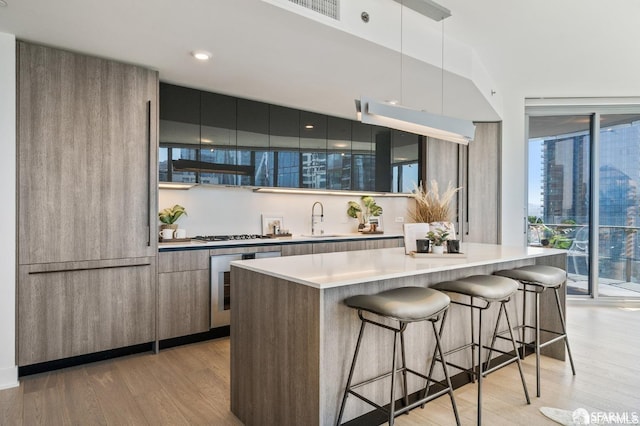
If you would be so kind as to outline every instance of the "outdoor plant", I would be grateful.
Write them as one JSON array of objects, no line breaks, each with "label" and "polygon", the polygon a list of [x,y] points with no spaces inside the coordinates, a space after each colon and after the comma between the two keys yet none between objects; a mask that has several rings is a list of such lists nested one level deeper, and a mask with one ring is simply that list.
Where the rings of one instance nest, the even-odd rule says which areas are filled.
[{"label": "outdoor plant", "polygon": [[176,204],[173,207],[164,209],[159,212],[159,220],[164,224],[170,225],[175,223],[182,215],[187,215],[186,211],[184,207]]},{"label": "outdoor plant", "polygon": [[436,180],[431,180],[430,184],[430,188],[424,188],[422,183],[414,189],[413,196],[416,202],[415,210],[409,212],[409,215],[414,222],[419,223],[444,222],[451,222],[451,202],[454,196],[461,188],[456,188],[449,182],[446,191],[441,195],[439,192],[439,187]]},{"label": "outdoor plant", "polygon": [[449,233],[447,229],[439,228],[434,231],[429,231],[425,237],[430,240],[434,246],[442,246],[447,240]]}]

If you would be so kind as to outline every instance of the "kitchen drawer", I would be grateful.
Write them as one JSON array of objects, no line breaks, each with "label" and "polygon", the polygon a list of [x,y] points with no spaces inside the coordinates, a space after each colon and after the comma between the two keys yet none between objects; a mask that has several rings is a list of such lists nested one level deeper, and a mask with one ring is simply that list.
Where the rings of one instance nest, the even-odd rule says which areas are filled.
[{"label": "kitchen drawer", "polygon": [[176,272],[199,270],[209,270],[209,250],[188,250],[182,251],[160,252],[158,256],[158,273]]},{"label": "kitchen drawer", "polygon": [[145,265],[141,260],[136,264],[95,268],[87,265],[84,269],[68,270],[44,270],[27,266],[19,268],[20,278],[18,289],[18,365],[22,366],[155,341],[155,258],[148,258]]},{"label": "kitchen drawer", "polygon": [[208,331],[210,323],[210,295],[209,274],[208,270],[187,271],[159,274],[159,322],[158,340],[166,339]]},{"label": "kitchen drawer", "polygon": [[312,254],[313,252],[313,243],[306,243],[304,244],[285,244],[281,246],[281,256],[290,256]]}]

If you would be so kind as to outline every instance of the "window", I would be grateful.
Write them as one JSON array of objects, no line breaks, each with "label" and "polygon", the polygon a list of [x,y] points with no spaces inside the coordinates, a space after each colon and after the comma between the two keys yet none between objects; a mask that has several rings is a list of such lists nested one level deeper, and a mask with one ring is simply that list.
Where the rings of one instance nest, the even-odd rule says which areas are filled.
[{"label": "window", "polygon": [[640,106],[631,105],[622,107],[596,107],[533,106],[527,108],[529,128],[528,143],[528,244],[568,249],[568,294],[595,297],[640,297],[640,247],[637,234],[640,229],[640,214],[638,188],[640,175]]}]

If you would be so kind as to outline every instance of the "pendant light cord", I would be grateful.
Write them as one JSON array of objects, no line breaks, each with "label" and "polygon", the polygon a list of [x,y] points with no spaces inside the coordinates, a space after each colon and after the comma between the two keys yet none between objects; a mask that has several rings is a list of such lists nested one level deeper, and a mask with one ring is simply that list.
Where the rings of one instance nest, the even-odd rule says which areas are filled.
[{"label": "pendant light cord", "polygon": [[442,35],[441,58],[441,115],[444,115],[444,48],[445,44],[444,33],[445,35],[444,28],[445,23],[444,25],[445,20],[443,18],[442,23]]},{"label": "pendant light cord", "polygon": [[400,101],[400,105],[403,105],[403,64],[404,60],[403,49],[403,9],[404,11],[403,1],[401,1],[400,26]]}]

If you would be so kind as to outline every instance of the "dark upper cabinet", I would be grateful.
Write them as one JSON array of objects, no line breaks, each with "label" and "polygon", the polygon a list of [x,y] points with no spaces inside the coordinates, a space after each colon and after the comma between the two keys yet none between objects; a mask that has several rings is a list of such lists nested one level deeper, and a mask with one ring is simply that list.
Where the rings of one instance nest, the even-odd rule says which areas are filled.
[{"label": "dark upper cabinet", "polygon": [[351,120],[328,116],[327,121],[327,189],[340,189],[347,190],[351,189],[351,181],[352,169],[351,165],[352,159]]},{"label": "dark upper cabinet", "polygon": [[237,118],[236,114],[237,104],[237,99],[232,97],[206,92],[201,92],[200,105],[201,103],[200,116],[200,127],[202,148],[206,149],[207,145],[216,148],[227,149],[231,147],[235,150],[236,144],[236,132]]},{"label": "dark upper cabinet", "polygon": [[264,149],[268,149],[269,145],[269,105],[264,103],[237,98],[237,144],[240,149],[250,147],[258,147]]},{"label": "dark upper cabinet", "polygon": [[357,122],[352,122],[352,181],[351,190],[375,190],[375,168],[376,164],[375,157],[374,126]]},{"label": "dark upper cabinet", "polygon": [[300,111],[300,148],[303,150],[326,151],[327,147],[327,116],[315,113],[303,111]]},{"label": "dark upper cabinet", "polygon": [[300,111],[295,109],[274,105],[269,106],[269,146],[271,150],[294,151],[298,151],[300,147]]},{"label": "dark upper cabinet", "polygon": [[200,124],[201,116],[201,92],[197,90],[168,84],[161,84],[159,92],[160,97],[159,126],[159,181],[196,183],[198,180],[196,163],[199,159],[199,153],[201,134]]},{"label": "dark upper cabinet", "polygon": [[[200,139],[199,162],[198,170],[200,183],[233,185],[239,183],[239,163],[237,157],[237,147],[236,116],[237,102],[236,98],[207,92],[200,92]],[[251,169],[244,169],[244,175],[250,175]]]},{"label": "dark upper cabinet", "polygon": [[[403,182],[413,177],[410,172],[417,169],[418,136],[335,117],[161,83],[160,91],[160,181],[191,182],[232,185],[277,186],[282,187],[394,192],[405,189]],[[414,160],[416,168],[412,169]]]},{"label": "dark upper cabinet", "polygon": [[326,189],[327,185],[327,116],[305,111],[300,111],[300,151],[302,158],[302,188]]},{"label": "dark upper cabinet", "polygon": [[389,155],[391,161],[389,165],[389,172],[391,177],[389,190],[392,192],[411,192],[419,182],[419,166],[418,168],[419,156],[420,136],[414,134],[396,130],[391,130],[391,145]]}]

